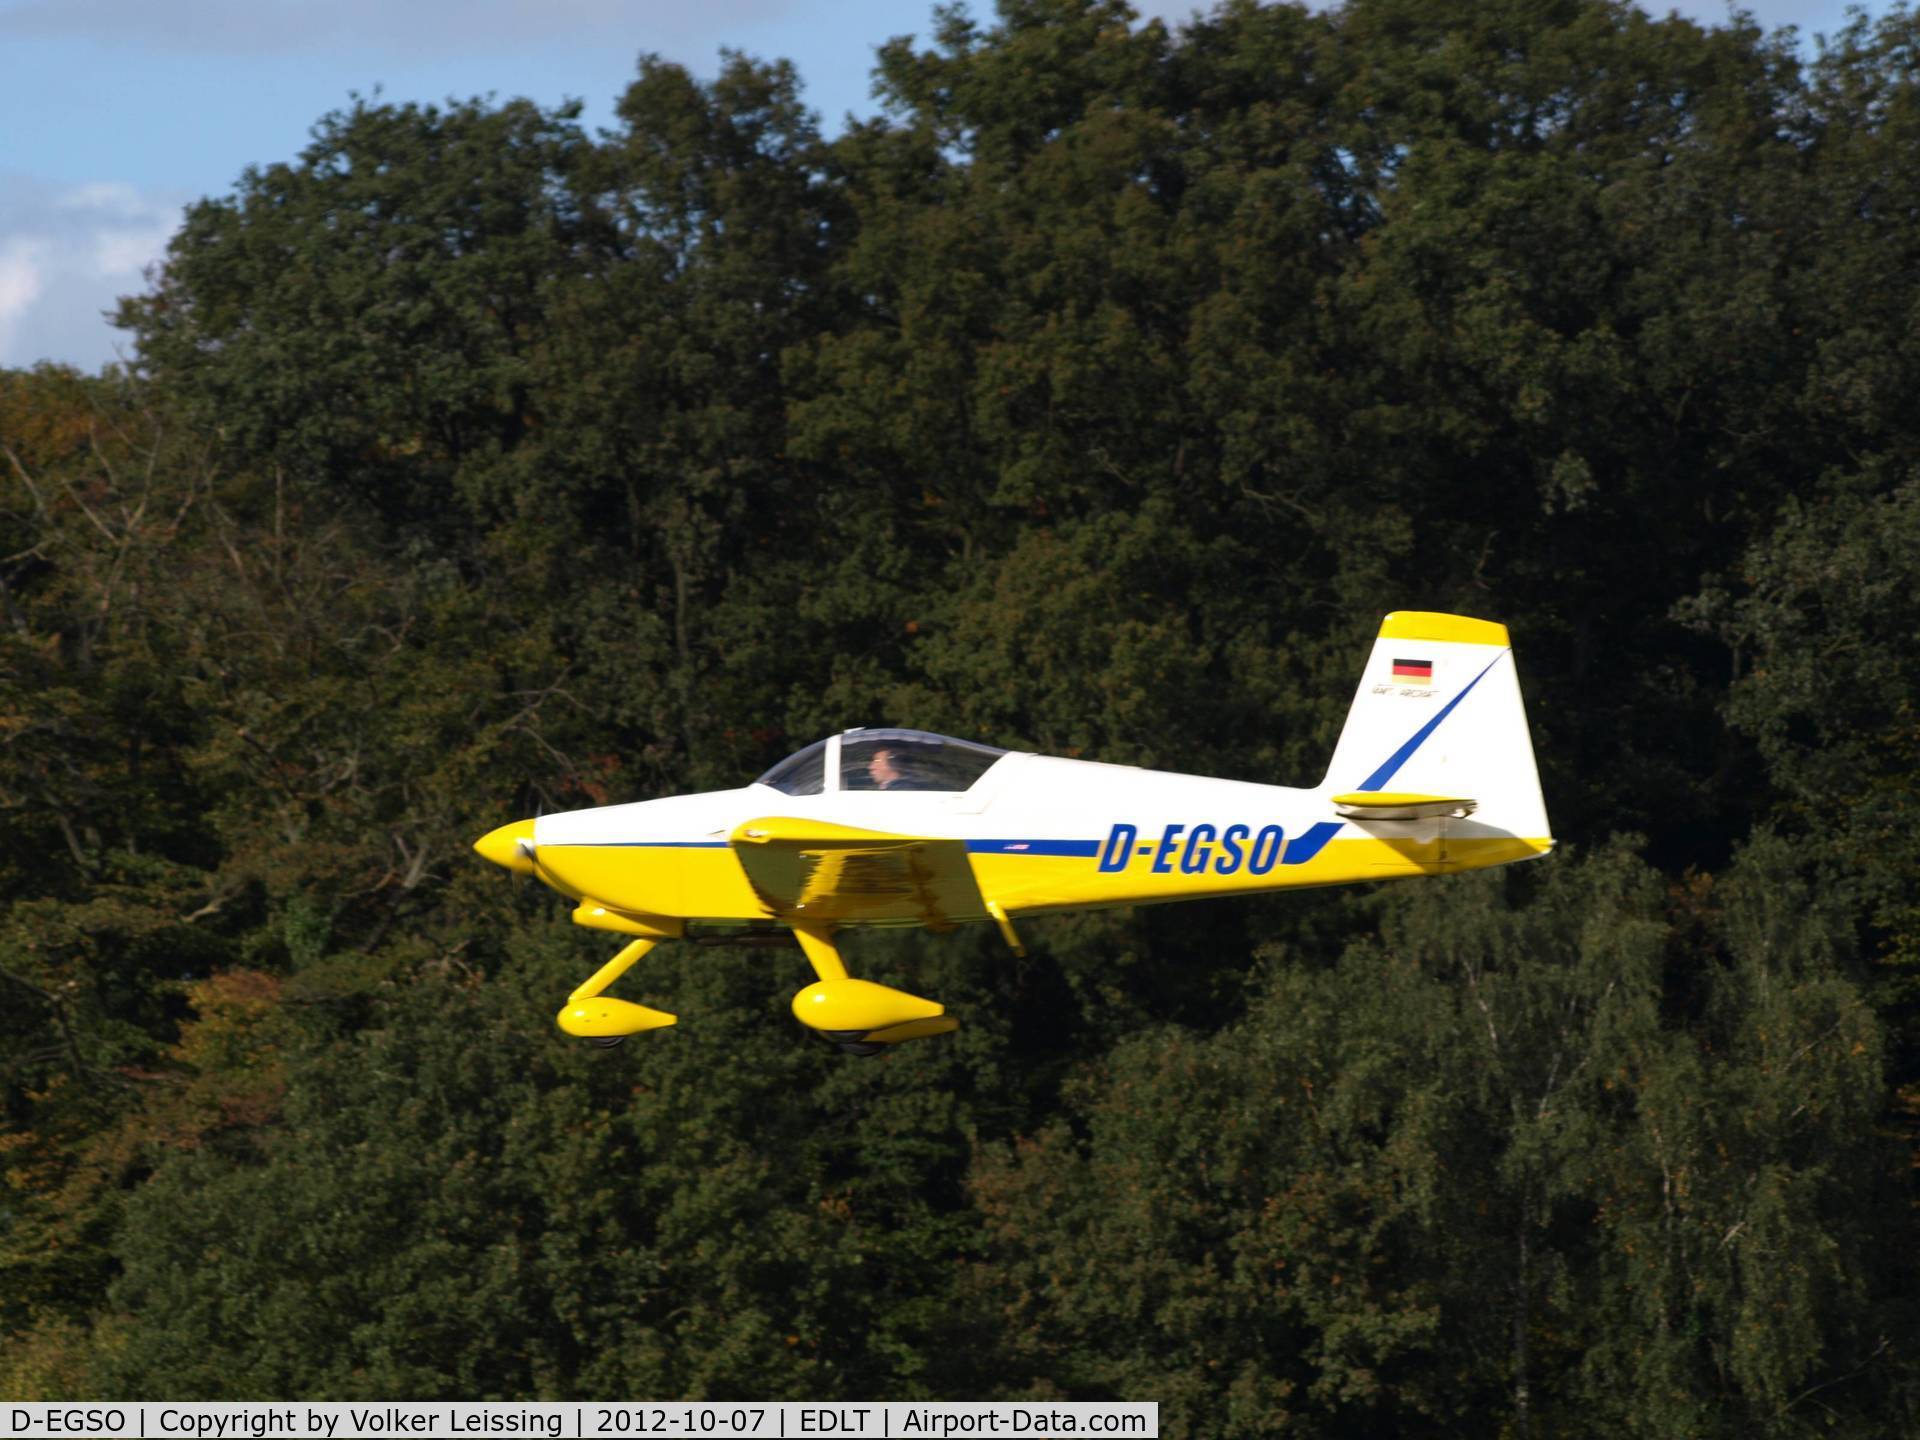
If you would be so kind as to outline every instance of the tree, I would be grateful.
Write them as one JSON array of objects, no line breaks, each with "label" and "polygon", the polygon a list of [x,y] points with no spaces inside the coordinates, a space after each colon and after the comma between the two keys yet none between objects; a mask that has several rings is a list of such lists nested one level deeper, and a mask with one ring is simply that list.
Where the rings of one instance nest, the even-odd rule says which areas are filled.
[{"label": "tree", "polygon": [[[1912,570],[1913,18],[1857,21],[1811,62],[1743,16],[1712,29],[1598,0],[1223,6],[1176,29],[1104,0],[1021,0],[883,50],[885,116],[823,141],[791,67],[728,55],[711,82],[647,57],[608,136],[529,103],[356,104],[322,120],[306,153],[193,208],[150,292],[124,306],[142,357],[132,376],[0,375],[0,984],[1,1390],[40,1393],[1152,1394],[1189,1431],[1884,1432],[1911,1418],[1910,1191],[1871,1126],[1912,1127],[1910,666],[1900,620]],[[1513,623],[1561,856],[1496,877],[1036,922],[1015,959],[992,934],[864,936],[858,968],[944,998],[965,1021],[957,1037],[846,1067],[783,1020],[798,954],[675,946],[624,984],[684,1019],[616,1056],[560,1048],[544,1017],[607,948],[464,854],[471,837],[515,815],[735,784],[823,730],[888,720],[1069,754],[1287,783],[1317,781],[1379,614],[1454,609]]]},{"label": "tree", "polygon": [[1632,1433],[1875,1434],[1891,1415],[1890,1392],[1909,1363],[1893,1347],[1912,1319],[1898,1297],[1908,1283],[1897,1239],[1897,1157],[1875,1130],[1885,1102],[1881,1027],[1848,972],[1852,942],[1845,910],[1781,839],[1763,834],[1747,847],[1720,883],[1699,887],[1700,917],[1714,942],[1698,974],[1688,975],[1684,1025],[1632,1038],[1609,1057],[1603,1085],[1632,1099],[1605,1143],[1587,1152],[1604,1244],[1595,1259],[1592,1313],[1610,1317],[1592,1336],[1583,1362],[1595,1407]]},{"label": "tree", "polygon": [[1069,1090],[1069,1112],[1027,1142],[983,1154],[974,1182],[991,1244],[971,1283],[1007,1317],[1012,1368],[1004,1392],[1094,1397],[1159,1397],[1175,1433],[1264,1434],[1285,1424],[1324,1434],[1447,1429],[1496,1417],[1516,1435],[1581,1429],[1598,1417],[1629,1433],[1798,1434],[1877,1413],[1899,1285],[1863,1286],[1890,1210],[1850,1189],[1891,1174],[1873,1126],[1881,1099],[1874,1018],[1836,968],[1831,934],[1771,843],[1743,858],[1715,922],[1725,937],[1701,1016],[1676,1025],[1661,1004],[1670,933],[1657,878],[1622,846],[1527,877],[1488,875],[1383,896],[1383,929],[1324,972],[1273,956],[1248,1019],[1209,1038],[1170,1030],[1128,1039]]},{"label": "tree", "polygon": [[141,364],[180,399],[185,415],[261,468],[280,466],[298,481],[370,501],[397,523],[434,532],[454,513],[510,487],[515,453],[540,423],[531,399],[533,353],[546,336],[545,310],[554,285],[597,264],[601,227],[570,182],[589,149],[569,109],[548,113],[522,100],[495,107],[476,99],[443,109],[356,99],[352,108],[323,117],[297,163],[247,169],[231,197],[191,206],[151,294],[126,301],[119,318],[138,343]]},{"label": "tree", "polygon": [[1681,612],[1716,632],[1731,650],[1739,675],[1728,697],[1729,719],[1755,740],[1777,793],[1780,825],[1832,864],[1845,892],[1858,891],[1855,912],[1875,975],[1875,1002],[1895,1027],[1894,1074],[1909,1089],[1920,1076],[1920,956],[1912,886],[1920,861],[1912,843],[1913,775],[1917,758],[1914,708],[1920,689],[1900,611],[1914,573],[1910,546],[1920,533],[1920,495],[1911,482],[1883,485],[1871,474],[1836,484],[1811,503],[1787,502],[1776,528],[1745,555],[1738,589],[1711,587]]}]

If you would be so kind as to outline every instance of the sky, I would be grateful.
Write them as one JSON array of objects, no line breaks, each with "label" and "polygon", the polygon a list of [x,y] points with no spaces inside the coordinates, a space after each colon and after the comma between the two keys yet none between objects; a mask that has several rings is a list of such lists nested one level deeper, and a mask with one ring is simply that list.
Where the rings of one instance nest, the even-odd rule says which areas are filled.
[{"label": "sky", "polygon": [[[708,79],[716,72],[722,47],[794,62],[829,135],[851,114],[874,115],[869,76],[876,47],[895,35],[930,33],[933,0],[341,0],[0,0],[0,368],[55,361],[90,371],[131,355],[127,337],[104,319],[118,296],[139,292],[189,202],[229,192],[245,167],[294,159],[317,118],[377,89],[386,100],[432,102],[478,95],[525,96],[547,105],[580,99],[589,127],[611,127],[613,102],[632,79],[639,54],[655,52]],[[1751,0],[1747,7],[1768,28],[1797,25],[1805,45],[1845,23],[1846,0]],[[1196,9],[1196,0],[1134,0],[1139,11],[1178,21]],[[1726,4],[1688,0],[1670,6],[1707,24],[1726,20]],[[974,0],[975,15],[990,16],[991,0]],[[1869,14],[1885,13],[1888,0],[1871,0]]]}]

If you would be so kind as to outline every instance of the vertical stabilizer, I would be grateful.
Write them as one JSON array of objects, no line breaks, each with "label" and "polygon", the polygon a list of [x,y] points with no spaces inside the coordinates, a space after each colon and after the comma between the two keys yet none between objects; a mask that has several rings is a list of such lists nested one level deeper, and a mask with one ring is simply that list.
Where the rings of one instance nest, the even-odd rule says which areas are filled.
[{"label": "vertical stabilizer", "polygon": [[1322,787],[1327,793],[1388,792],[1471,798],[1476,803],[1470,831],[1477,834],[1501,833],[1550,847],[1551,837],[1509,638],[1504,624],[1433,612],[1396,612],[1384,618]]}]

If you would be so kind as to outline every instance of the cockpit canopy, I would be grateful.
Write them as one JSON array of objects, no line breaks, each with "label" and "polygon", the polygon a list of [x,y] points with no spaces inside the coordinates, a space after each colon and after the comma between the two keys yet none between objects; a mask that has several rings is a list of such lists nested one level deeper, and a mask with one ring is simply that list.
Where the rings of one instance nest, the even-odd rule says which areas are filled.
[{"label": "cockpit canopy", "polygon": [[968,790],[1007,750],[922,731],[893,728],[854,729],[810,745],[772,767],[755,782],[792,795],[811,795],[830,791],[908,791],[956,793]]}]

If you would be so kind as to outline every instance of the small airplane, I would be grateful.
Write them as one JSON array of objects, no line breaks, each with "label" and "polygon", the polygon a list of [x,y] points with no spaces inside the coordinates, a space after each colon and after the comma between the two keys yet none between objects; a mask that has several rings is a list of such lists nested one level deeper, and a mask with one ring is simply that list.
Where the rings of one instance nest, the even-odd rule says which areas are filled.
[{"label": "small airplane", "polygon": [[818,977],[792,1000],[797,1019],[850,1053],[863,1055],[958,1027],[940,1003],[849,975],[834,938],[850,926],[921,926],[935,931],[991,920],[1017,954],[1025,954],[1015,923],[1027,915],[1459,872],[1541,857],[1553,847],[1506,626],[1430,611],[1385,616],[1323,782],[1297,789],[1017,752],[911,729],[853,729],[809,745],[742,788],[544,815],[495,828],[473,847],[489,861],[538,879],[576,902],[576,923],[631,936],[628,944],[571,995],[556,1019],[562,1031],[605,1045],[676,1022],[677,1016],[603,993],[664,939],[797,942]]}]

